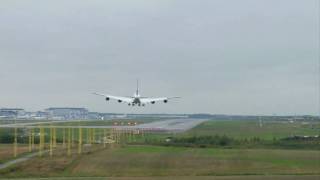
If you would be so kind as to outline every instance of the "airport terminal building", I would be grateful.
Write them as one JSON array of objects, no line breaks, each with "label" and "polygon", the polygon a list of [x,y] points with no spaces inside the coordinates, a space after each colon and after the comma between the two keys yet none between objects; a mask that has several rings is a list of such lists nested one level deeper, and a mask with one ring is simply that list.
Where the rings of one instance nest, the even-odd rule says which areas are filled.
[{"label": "airport terminal building", "polygon": [[16,108],[1,108],[0,111],[0,118],[10,118],[14,119],[18,117],[18,116],[22,116],[26,113],[24,109]]},{"label": "airport terminal building", "polygon": [[50,118],[58,120],[62,120],[77,119],[87,119],[89,114],[88,110],[85,108],[79,108],[61,107],[52,107],[45,110],[45,112],[47,112],[50,117]]}]

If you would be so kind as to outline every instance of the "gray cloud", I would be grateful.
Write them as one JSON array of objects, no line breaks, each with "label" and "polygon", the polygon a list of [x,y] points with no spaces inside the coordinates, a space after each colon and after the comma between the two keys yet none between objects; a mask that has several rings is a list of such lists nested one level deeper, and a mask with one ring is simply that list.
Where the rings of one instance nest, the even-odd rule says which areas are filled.
[{"label": "gray cloud", "polygon": [[[106,112],[169,113],[188,113],[199,112],[241,114],[317,114],[319,107],[318,71],[319,49],[319,2],[315,0],[305,1],[294,1],[290,0],[280,1],[256,1],[252,0],[238,1],[219,1],[203,0],[199,1],[171,0],[108,1],[97,0],[91,1],[45,1],[34,0],[21,2],[8,0],[1,3],[0,11],[0,62],[1,70],[0,77],[1,87],[0,106],[24,107],[33,111],[50,106],[83,106],[93,110]],[[149,106],[143,109],[134,109],[115,103],[106,103],[100,98],[89,94],[94,91],[112,93],[118,95],[131,95],[134,91],[136,77],[142,80],[142,93],[147,96],[184,96],[181,100],[164,105]]]}]

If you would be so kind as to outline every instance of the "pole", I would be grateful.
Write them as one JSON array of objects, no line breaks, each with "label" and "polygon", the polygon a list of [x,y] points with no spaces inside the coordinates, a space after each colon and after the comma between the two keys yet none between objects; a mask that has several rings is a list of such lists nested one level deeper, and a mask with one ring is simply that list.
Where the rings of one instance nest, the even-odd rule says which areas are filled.
[{"label": "pole", "polygon": [[63,129],[63,147],[67,146],[66,145],[66,132],[64,127]]},{"label": "pole", "polygon": [[31,133],[32,135],[32,130],[30,129],[28,129],[28,134],[29,138],[28,136],[29,148],[29,152],[32,152],[32,137]]},{"label": "pole", "polygon": [[104,129],[103,140],[102,138],[103,141],[103,145],[105,149],[106,147],[106,129]]},{"label": "pole", "polygon": [[92,141],[94,145],[95,142],[95,129],[92,129]]},{"label": "pole", "polygon": [[40,133],[39,134],[39,155],[41,158],[42,154],[43,147],[44,141],[44,130],[41,126],[39,129]]},{"label": "pole", "polygon": [[82,152],[82,128],[79,128],[79,133],[78,138],[79,136],[78,145],[78,154],[81,154]]},{"label": "pole", "polygon": [[31,141],[32,145],[32,150],[34,150],[35,138],[35,132],[33,128],[31,129],[32,143]]},{"label": "pole", "polygon": [[13,153],[15,158],[16,156],[17,158],[17,128],[14,128],[14,150],[13,148],[14,153]]},{"label": "pole", "polygon": [[68,145],[67,153],[69,157],[71,154],[71,130],[72,129],[68,128],[68,144],[67,147]]},{"label": "pole", "polygon": [[50,147],[49,151],[51,158],[53,154],[53,129],[54,128],[50,127],[50,139],[49,144],[50,142],[49,147]]},{"label": "pole", "polygon": [[56,128],[53,128],[53,148],[56,148],[57,144],[55,143],[57,142],[56,139]]},{"label": "pole", "polygon": [[74,128],[71,128],[71,147],[74,147]]},{"label": "pole", "polygon": [[86,137],[87,135],[86,142],[88,144],[90,144],[89,133],[89,129],[87,127],[86,132]]}]

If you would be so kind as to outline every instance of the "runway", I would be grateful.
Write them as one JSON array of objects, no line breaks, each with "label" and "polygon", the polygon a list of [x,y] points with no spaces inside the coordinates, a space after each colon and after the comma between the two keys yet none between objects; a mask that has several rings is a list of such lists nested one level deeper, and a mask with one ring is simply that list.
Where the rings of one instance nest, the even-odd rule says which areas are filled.
[{"label": "runway", "polygon": [[134,126],[62,126],[48,125],[46,124],[50,123],[73,122],[71,121],[58,121],[46,122],[30,123],[12,124],[0,125],[0,128],[36,128],[39,124],[45,124],[40,127],[47,128],[71,128],[104,129],[126,130],[140,130],[158,132],[171,132],[175,133],[182,132],[186,131],[194,127],[203,122],[207,121],[207,119],[198,119],[180,118],[178,119],[174,119],[158,121],[153,122]]},{"label": "runway", "polygon": [[87,120],[61,120],[57,121],[57,120],[55,121],[46,121],[40,122],[42,121],[36,122],[23,123],[7,124],[0,124],[0,128],[26,128],[30,126],[45,124],[62,123],[70,122],[74,122],[89,121]]},{"label": "runway", "polygon": [[143,124],[136,126],[138,129],[147,129],[157,131],[162,131],[177,132],[181,132],[189,130],[201,123],[207,121],[206,119],[192,119],[185,118],[181,119],[174,119],[170,120],[158,121],[150,123]]}]

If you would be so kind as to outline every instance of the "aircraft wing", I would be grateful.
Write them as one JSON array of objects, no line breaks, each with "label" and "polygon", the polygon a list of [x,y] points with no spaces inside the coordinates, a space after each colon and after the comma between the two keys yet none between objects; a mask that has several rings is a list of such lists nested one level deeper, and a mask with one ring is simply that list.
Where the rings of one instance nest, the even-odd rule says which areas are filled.
[{"label": "aircraft wing", "polygon": [[133,98],[129,97],[125,97],[117,96],[110,95],[97,93],[93,93],[93,94],[105,97],[106,98],[112,99],[116,100],[120,102],[132,103],[133,102]]},{"label": "aircraft wing", "polygon": [[165,103],[170,99],[179,98],[181,97],[160,97],[158,98],[141,98],[140,100],[141,102],[146,104],[151,103],[153,104],[158,101],[164,101]]}]

